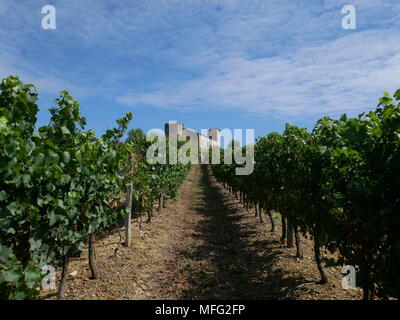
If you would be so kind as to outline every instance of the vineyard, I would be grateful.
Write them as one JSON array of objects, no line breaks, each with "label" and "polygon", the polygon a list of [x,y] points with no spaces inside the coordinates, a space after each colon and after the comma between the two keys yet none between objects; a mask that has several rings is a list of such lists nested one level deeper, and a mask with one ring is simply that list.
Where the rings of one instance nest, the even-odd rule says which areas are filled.
[{"label": "vineyard", "polygon": [[[186,267],[168,278],[169,282],[179,281],[185,274],[188,288],[168,297],[189,299],[206,298],[277,298],[283,295],[277,283],[274,293],[266,294],[260,286],[250,286],[258,280],[247,261],[252,261],[255,270],[262,269],[266,261],[253,262],[259,251],[252,258],[239,246],[240,231],[231,216],[237,214],[237,220],[252,218],[258,235],[251,245],[263,250],[273,243],[293,254],[297,264],[304,260],[311,251],[320,277],[311,283],[322,288],[332,281],[326,270],[332,267],[353,265],[357,272],[357,286],[362,288],[363,299],[400,297],[400,220],[398,215],[400,210],[400,89],[392,97],[387,93],[382,97],[376,110],[351,119],[344,115],[338,120],[325,117],[319,120],[311,132],[288,123],[282,134],[273,132],[234,152],[244,152],[246,148],[254,148],[254,172],[249,175],[235,175],[236,164],[211,164],[210,168],[178,164],[149,164],[146,160],[146,152],[150,144],[141,130],[127,131],[133,115],[129,113],[116,121],[116,127],[97,137],[94,131],[85,129],[86,119],[81,115],[78,103],[64,90],[50,110],[51,119],[48,125],[37,128],[38,93],[34,85],[24,84],[15,76],[2,80],[0,87],[0,299],[33,299],[40,298],[44,267],[55,266],[60,270],[57,297],[65,298],[71,266],[84,259],[93,281],[105,281],[101,267],[117,259],[119,249],[129,263],[140,263],[141,250],[127,238],[123,244],[120,232],[123,222],[130,234],[132,216],[141,230],[154,224],[159,227],[148,229],[148,239],[164,231],[164,239],[150,242],[148,252],[155,252],[156,247],[172,243],[165,255],[171,254],[169,263],[176,263],[187,252]],[[98,263],[98,242],[105,246],[104,239],[118,236],[119,244],[100,256],[112,255],[112,259]],[[151,261],[154,270],[147,274],[148,286],[161,286],[155,279],[156,274],[163,273],[160,257]],[[164,290],[160,296],[148,294],[145,298],[163,298],[172,292]],[[143,298],[125,293],[118,298]],[[198,275],[193,267],[199,265],[204,267]],[[204,220],[213,222],[197,228]],[[267,287],[274,280],[265,277]],[[137,265],[126,276],[143,266]],[[203,261],[216,263],[213,268]],[[236,208],[228,210],[225,202]],[[218,254],[222,257],[216,265]],[[221,279],[216,278],[217,269]]]},{"label": "vineyard", "polygon": [[[323,284],[328,281],[323,265],[351,265],[357,268],[357,284],[363,288],[364,298],[369,299],[373,294],[383,298],[400,295],[400,240],[398,234],[400,223],[399,217],[400,157],[400,89],[392,97],[387,93],[381,98],[376,111],[361,115],[357,118],[347,118],[345,114],[338,120],[333,120],[327,117],[320,119],[311,133],[288,123],[283,134],[271,133],[257,141],[254,147],[255,168],[253,174],[248,176],[235,176],[234,165],[213,166],[214,175],[229,188],[246,206],[253,205],[262,220],[261,211],[268,213],[274,233],[273,209],[281,214],[282,222],[282,232],[281,241],[286,241],[288,247],[293,247],[295,241],[297,258],[302,259],[303,255],[300,234],[312,236],[314,243],[315,260],[321,277],[319,283]],[[321,255],[321,247],[326,247],[332,252],[338,251],[339,259],[324,259]]]},{"label": "vineyard", "polygon": [[[144,160],[147,147],[146,139],[136,139],[132,143],[128,137],[126,144],[121,141],[132,118],[131,113],[117,120],[117,126],[98,138],[92,130],[84,131],[86,120],[81,116],[78,103],[64,90],[56,101],[57,106],[50,109],[51,119],[48,126],[35,128],[38,94],[34,85],[23,85],[17,77],[10,77],[3,80],[0,87],[0,178],[0,299],[31,299],[38,295],[44,265],[62,265],[62,274],[58,296],[62,299],[65,293],[69,260],[80,255],[85,245],[89,246],[88,259],[93,278],[98,278],[98,272],[95,259],[95,236],[100,232],[115,228],[131,207],[136,213],[147,212],[149,220],[156,199],[160,203],[177,196],[177,190],[190,167],[181,165],[150,165]],[[122,199],[128,187],[131,191],[127,198],[132,201],[127,207]]]}]

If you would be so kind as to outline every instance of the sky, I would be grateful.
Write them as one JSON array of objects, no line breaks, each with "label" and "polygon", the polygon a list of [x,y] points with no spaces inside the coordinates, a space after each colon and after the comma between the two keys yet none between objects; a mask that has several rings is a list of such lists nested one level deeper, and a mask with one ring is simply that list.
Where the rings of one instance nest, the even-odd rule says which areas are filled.
[{"label": "sky", "polygon": [[[115,120],[128,112],[133,112],[132,128],[141,128],[146,132],[151,129],[164,127],[165,122],[176,120],[197,131],[208,128],[254,129],[256,137],[275,131],[281,132],[287,122],[311,129],[317,120],[323,116],[339,117],[343,113],[353,116],[375,108],[384,91],[393,92],[400,87],[400,1],[396,0],[220,0],[148,0],[144,1],[128,0],[115,1],[99,0],[0,0],[0,79],[16,74],[25,82],[35,83],[39,91],[39,107],[38,126],[46,125],[50,117],[48,111],[61,90],[66,90],[80,102],[82,114],[88,119],[87,129],[92,128],[99,134],[114,126]],[[56,9],[56,30],[44,30],[41,25],[44,15],[41,11],[44,5],[53,5]],[[342,7],[351,4],[356,10],[356,30],[342,29]]]}]

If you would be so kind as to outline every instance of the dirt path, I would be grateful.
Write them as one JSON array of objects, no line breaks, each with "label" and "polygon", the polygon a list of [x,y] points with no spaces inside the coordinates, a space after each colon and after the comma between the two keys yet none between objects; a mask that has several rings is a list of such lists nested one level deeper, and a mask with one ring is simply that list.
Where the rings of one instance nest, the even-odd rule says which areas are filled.
[{"label": "dirt path", "polygon": [[[329,269],[328,274],[331,281],[328,285],[307,285],[293,290],[289,290],[306,282],[318,280],[318,273],[312,258],[313,254],[310,240],[304,240],[304,260],[296,261],[294,249],[286,249],[278,242],[280,226],[278,222],[276,235],[270,234],[268,223],[260,223],[253,211],[247,212],[211,175],[208,168],[195,166],[181,188],[179,199],[168,204],[167,208],[157,211],[151,223],[142,223],[140,229],[137,220],[132,225],[133,242],[130,248],[119,246],[120,238],[117,231],[98,242],[97,257],[101,279],[89,280],[89,272],[85,255],[71,263],[70,272],[74,275],[69,278],[66,299],[361,299],[360,290],[344,291],[341,287],[342,276],[339,269]],[[54,292],[46,292],[47,298],[54,299]]]}]

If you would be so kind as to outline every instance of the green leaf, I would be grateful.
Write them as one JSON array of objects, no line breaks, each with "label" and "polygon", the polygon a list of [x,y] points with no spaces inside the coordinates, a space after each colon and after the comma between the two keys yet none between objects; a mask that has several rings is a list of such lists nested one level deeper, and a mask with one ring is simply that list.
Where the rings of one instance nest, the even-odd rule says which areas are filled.
[{"label": "green leaf", "polygon": [[12,299],[15,300],[24,300],[27,296],[26,292],[22,290],[17,291],[13,296]]},{"label": "green leaf", "polygon": [[396,100],[400,100],[400,89],[396,90],[396,92],[394,94],[394,98],[395,96]]},{"label": "green leaf", "polygon": [[69,163],[70,159],[70,155],[69,152],[65,151],[63,153],[63,162],[65,163]]},{"label": "green leaf", "polygon": [[11,202],[7,207],[7,209],[12,213],[10,214],[15,214],[16,212],[20,210],[21,207],[20,206],[17,202]]},{"label": "green leaf", "polygon": [[338,200],[346,198],[345,195],[344,195],[340,193],[335,193],[335,198]]},{"label": "green leaf", "polygon": [[16,232],[15,229],[10,227],[10,228],[7,229],[6,233],[13,234],[17,233]]},{"label": "green leaf", "polygon": [[32,288],[40,281],[42,277],[41,273],[39,269],[33,266],[30,266],[25,270],[24,274],[25,284],[26,284],[28,288]]},{"label": "green leaf", "polygon": [[0,263],[7,264],[8,264],[8,262],[11,258],[13,254],[13,252],[11,248],[5,247],[0,245]]},{"label": "green leaf", "polygon": [[62,126],[61,129],[62,133],[67,135],[70,134],[71,134],[69,130],[64,126]]},{"label": "green leaf", "polygon": [[49,224],[50,228],[52,226],[58,221],[57,216],[54,212],[51,212],[50,215]]},{"label": "green leaf", "polygon": [[37,155],[34,160],[33,164],[33,168],[35,169],[43,165],[44,159],[44,154],[41,153]]},{"label": "green leaf", "polygon": [[71,179],[72,178],[68,175],[64,175],[66,174],[62,175],[59,181],[59,184],[64,185],[68,183],[69,183],[69,182]]},{"label": "green leaf", "polygon": [[25,186],[29,187],[31,186],[30,184],[31,178],[29,174],[25,174],[23,175],[22,176],[23,182]]},{"label": "green leaf", "polygon": [[41,244],[42,243],[40,239],[29,238],[31,239],[29,239],[30,247],[30,251],[33,251],[39,248],[40,248]]},{"label": "green leaf", "polygon": [[8,122],[6,118],[4,117],[0,117],[0,134],[4,134],[8,133],[9,129],[8,128]]},{"label": "green leaf", "polygon": [[13,270],[9,270],[7,271],[3,270],[2,273],[4,281],[8,282],[12,282],[13,283],[17,281],[20,277],[21,276],[17,271]]}]

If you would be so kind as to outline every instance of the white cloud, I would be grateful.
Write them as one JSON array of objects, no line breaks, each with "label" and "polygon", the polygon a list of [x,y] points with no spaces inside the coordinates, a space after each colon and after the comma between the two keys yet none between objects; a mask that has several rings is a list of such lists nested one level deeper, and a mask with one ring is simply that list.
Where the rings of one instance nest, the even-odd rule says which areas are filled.
[{"label": "white cloud", "polygon": [[[118,96],[117,101],[129,105],[149,105],[162,108],[193,110],[200,108],[234,110],[255,116],[305,117],[317,114],[360,111],[373,107],[384,89],[392,91],[399,86],[400,51],[398,21],[400,5],[392,0],[355,0],[351,2],[356,6],[360,28],[345,35],[341,29],[341,6],[348,3],[341,0],[309,1],[245,0],[222,0],[217,3],[212,0],[149,0],[132,3],[91,0],[86,1],[68,0],[57,3],[58,28],[54,35],[40,31],[40,8],[46,1],[20,1],[17,7],[12,0],[3,0],[0,6],[0,75],[17,74],[27,81],[37,84],[41,90],[54,94],[64,88],[79,96],[91,95],[101,99]],[[369,30],[367,24],[371,24],[374,28]]]},{"label": "white cloud", "polygon": [[400,71],[400,54],[399,31],[394,29],[390,30],[383,30],[355,32],[349,35],[318,46],[302,47],[286,55],[252,60],[241,58],[226,58],[219,60],[217,64],[202,77],[181,83],[171,83],[158,90],[146,93],[132,93],[119,97],[117,101],[130,105],[150,105],[164,108],[191,109],[206,106],[213,108],[236,109],[250,114],[267,116],[272,114],[280,116],[301,118],[309,115],[346,112],[357,112],[373,108],[382,92],[400,87],[399,79]]}]

